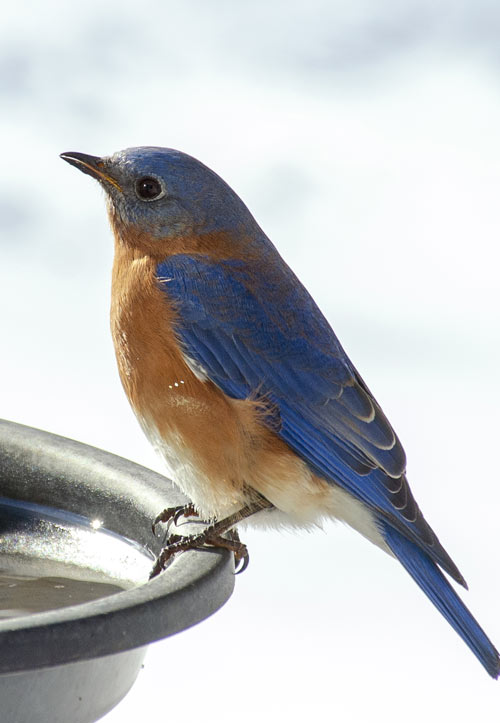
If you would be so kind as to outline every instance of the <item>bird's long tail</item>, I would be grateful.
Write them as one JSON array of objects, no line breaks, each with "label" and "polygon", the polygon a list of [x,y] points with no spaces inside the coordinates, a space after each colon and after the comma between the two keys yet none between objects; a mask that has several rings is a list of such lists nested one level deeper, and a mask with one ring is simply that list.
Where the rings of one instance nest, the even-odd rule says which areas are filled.
[{"label": "bird's long tail", "polygon": [[490,675],[494,678],[498,678],[500,674],[500,659],[499,654],[487,636],[458,596],[438,567],[422,549],[412,542],[404,537],[396,530],[383,521],[382,529],[385,540],[392,551],[412,577],[477,657]]}]

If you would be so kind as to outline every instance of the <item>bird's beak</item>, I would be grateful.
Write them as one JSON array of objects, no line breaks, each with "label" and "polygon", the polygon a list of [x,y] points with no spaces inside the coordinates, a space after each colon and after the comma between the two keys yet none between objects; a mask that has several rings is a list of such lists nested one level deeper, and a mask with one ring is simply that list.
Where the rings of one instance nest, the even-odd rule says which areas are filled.
[{"label": "bird's beak", "polygon": [[122,189],[116,180],[104,171],[105,161],[101,158],[77,152],[66,152],[59,155],[61,158],[85,173],[100,181],[110,184],[121,192]]}]

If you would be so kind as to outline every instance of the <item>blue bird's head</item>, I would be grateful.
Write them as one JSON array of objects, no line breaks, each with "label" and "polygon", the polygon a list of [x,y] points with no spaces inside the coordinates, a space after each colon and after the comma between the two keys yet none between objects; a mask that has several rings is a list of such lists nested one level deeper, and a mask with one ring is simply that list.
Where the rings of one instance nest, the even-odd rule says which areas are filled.
[{"label": "blue bird's head", "polygon": [[118,152],[111,156],[102,158],[74,152],[62,153],[61,158],[98,180],[106,192],[110,217],[115,233],[133,229],[136,237],[163,240],[167,241],[174,238],[219,233],[234,235],[241,234],[247,236],[263,235],[251,214],[241,200],[219,176],[193,157],[176,150],[158,147],[137,147]]}]

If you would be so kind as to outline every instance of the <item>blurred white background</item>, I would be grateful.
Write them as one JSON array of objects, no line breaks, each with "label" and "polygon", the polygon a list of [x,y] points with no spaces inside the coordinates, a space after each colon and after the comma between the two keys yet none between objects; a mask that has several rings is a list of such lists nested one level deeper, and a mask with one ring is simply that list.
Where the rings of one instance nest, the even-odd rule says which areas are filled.
[{"label": "blurred white background", "polygon": [[[369,0],[254,0],[248,3],[225,0],[65,2],[27,0],[3,5],[0,33],[0,93],[2,152],[0,187],[2,350],[1,416],[87,442],[162,470],[130,411],[119,384],[108,327],[109,285],[113,246],[99,187],[57,158],[61,151],[76,150],[102,156],[133,145],[165,145],[190,153],[214,169],[233,186],[312,293],[400,435],[409,457],[409,480],[422,509],[469,582],[465,600],[494,641],[500,646],[498,411],[500,400],[499,274],[500,110],[500,6],[493,1]],[[226,607],[201,625],[153,646],[133,691],[103,721],[122,723],[146,717],[212,722],[289,720],[383,721],[496,720],[500,710],[500,690],[399,565],[348,529],[335,526],[312,534],[246,532],[252,560]]]}]

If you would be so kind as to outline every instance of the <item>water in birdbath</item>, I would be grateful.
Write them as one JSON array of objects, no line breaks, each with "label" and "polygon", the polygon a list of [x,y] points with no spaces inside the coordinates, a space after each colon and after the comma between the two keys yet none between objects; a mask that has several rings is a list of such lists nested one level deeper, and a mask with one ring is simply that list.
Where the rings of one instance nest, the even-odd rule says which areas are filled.
[{"label": "water in birdbath", "polygon": [[90,520],[68,512],[22,501],[0,498],[0,619],[23,616],[91,601],[145,583],[148,579],[153,559],[152,555],[138,544],[105,529],[99,519]]},{"label": "water in birdbath", "polygon": [[60,577],[16,575],[0,569],[0,619],[12,618],[64,607],[90,601],[116,593],[126,588],[110,583],[81,580],[64,577]]}]

